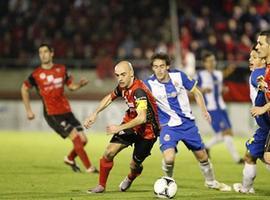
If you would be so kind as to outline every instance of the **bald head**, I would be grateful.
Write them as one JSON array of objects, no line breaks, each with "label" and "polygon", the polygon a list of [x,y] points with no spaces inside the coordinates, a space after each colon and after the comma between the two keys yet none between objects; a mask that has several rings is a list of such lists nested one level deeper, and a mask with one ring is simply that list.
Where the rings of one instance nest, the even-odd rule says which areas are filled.
[{"label": "bald head", "polygon": [[134,71],[132,66],[130,62],[126,61],[122,61],[118,63],[115,67],[115,71],[118,70],[123,70],[127,72],[129,71],[129,72],[133,73]]},{"label": "bald head", "polygon": [[126,61],[120,61],[115,67],[115,74],[117,78],[118,82],[121,88],[122,87],[130,87],[128,86],[132,85],[134,78],[134,71],[132,66],[130,62]]}]

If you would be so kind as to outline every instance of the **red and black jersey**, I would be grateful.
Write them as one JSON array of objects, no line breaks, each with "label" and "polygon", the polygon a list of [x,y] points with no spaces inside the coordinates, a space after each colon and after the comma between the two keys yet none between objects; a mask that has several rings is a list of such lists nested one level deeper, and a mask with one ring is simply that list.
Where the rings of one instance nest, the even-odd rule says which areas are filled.
[{"label": "red and black jersey", "polygon": [[28,78],[28,79],[24,81],[25,85],[29,88],[33,87],[33,86],[37,88],[39,94],[42,98],[46,111],[48,115],[56,115],[71,112],[71,109],[68,100],[64,94],[64,84],[68,85],[72,83],[72,77],[67,74],[66,66],[59,64],[54,64],[51,69],[44,69],[41,67],[36,68]]},{"label": "red and black jersey", "polygon": [[152,139],[158,136],[160,128],[157,111],[157,105],[155,100],[151,92],[141,80],[135,79],[132,85],[132,86],[127,89],[122,88],[118,86],[111,94],[111,96],[113,100],[117,98],[118,97],[123,97],[125,100],[129,108],[126,112],[125,117],[124,115],[123,122],[125,123],[130,121],[136,117],[137,113],[136,109],[140,109],[140,107],[143,107],[143,109],[147,109],[147,119],[146,123],[137,126],[133,128],[137,134],[139,134],[145,139]]},{"label": "red and black jersey", "polygon": [[267,102],[269,102],[270,98],[270,91],[269,93],[270,85],[270,64],[267,64],[266,68],[264,81],[267,83],[267,92],[265,94]]}]

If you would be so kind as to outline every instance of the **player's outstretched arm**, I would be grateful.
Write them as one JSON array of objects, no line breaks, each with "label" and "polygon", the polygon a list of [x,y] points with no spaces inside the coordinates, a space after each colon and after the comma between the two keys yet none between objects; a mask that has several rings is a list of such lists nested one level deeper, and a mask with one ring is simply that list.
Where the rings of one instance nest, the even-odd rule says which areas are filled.
[{"label": "player's outstretched arm", "polygon": [[145,123],[147,119],[147,110],[145,109],[141,110],[136,110],[137,114],[137,116],[133,119],[130,121],[126,123],[120,124],[122,125],[111,125],[107,126],[107,134],[114,134],[118,133],[123,130],[135,127],[136,126]]},{"label": "player's outstretched arm", "polygon": [[79,89],[88,84],[89,80],[87,80],[87,79],[83,77],[83,79],[82,77],[78,83],[76,83],[72,82],[72,83],[68,85],[68,89],[72,91],[78,90]]},{"label": "player's outstretched arm", "polygon": [[31,120],[35,118],[34,112],[33,114],[30,103],[29,90],[29,89],[24,83],[21,88],[21,93],[23,102],[26,110],[27,117],[30,121]]},{"label": "player's outstretched arm", "polygon": [[98,113],[99,113],[103,110],[108,106],[111,104],[112,100],[111,94],[106,95],[102,100],[101,100],[99,105],[95,111],[84,120],[84,127],[86,128],[90,128],[93,123],[95,122],[98,115]]},{"label": "player's outstretched arm", "polygon": [[211,117],[207,110],[204,99],[203,98],[202,94],[199,89],[198,89],[195,85],[191,91],[192,94],[194,95],[196,102],[200,108],[202,112],[205,119],[210,123],[211,123]]}]

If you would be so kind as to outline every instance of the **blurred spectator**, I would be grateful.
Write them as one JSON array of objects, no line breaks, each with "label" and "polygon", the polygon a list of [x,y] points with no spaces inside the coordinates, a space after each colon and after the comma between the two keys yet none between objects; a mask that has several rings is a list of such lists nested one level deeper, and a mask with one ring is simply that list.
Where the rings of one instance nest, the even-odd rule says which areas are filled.
[{"label": "blurred spectator", "polygon": [[123,42],[121,43],[119,48],[123,49],[123,50],[125,53],[125,57],[129,57],[128,58],[132,56],[132,52],[135,46],[135,42],[131,34],[128,34]]},{"label": "blurred spectator", "polygon": [[[169,8],[168,1],[161,0],[127,1],[121,1],[117,0],[109,1],[84,0],[42,1],[17,0],[10,0],[0,2],[0,58],[16,58],[21,57],[23,48],[24,54],[34,58],[35,50],[40,42],[50,42],[54,46],[57,57],[89,60],[93,61],[100,57],[99,52],[101,48],[106,50],[108,56],[116,59],[129,58],[146,58],[146,52],[163,51],[173,52],[171,38]],[[200,59],[200,50],[206,48],[216,53],[218,58],[223,60],[230,59],[245,60],[248,56],[248,49],[260,30],[270,28],[270,1],[230,0],[211,1],[193,0],[183,0],[178,5],[178,14],[180,37],[183,48],[188,49]],[[241,49],[237,52],[237,48]]]},{"label": "blurred spectator", "polygon": [[195,56],[194,53],[193,53],[188,49],[190,48],[182,48],[181,51],[182,56],[182,60],[181,60],[182,62],[183,70],[186,74],[192,78],[193,78],[195,74],[196,62]]},{"label": "blurred spectator", "polygon": [[102,81],[107,78],[113,78],[114,76],[114,63],[112,57],[104,50],[99,50],[97,61],[96,70],[97,75],[98,79],[96,83],[98,85],[102,84]]}]

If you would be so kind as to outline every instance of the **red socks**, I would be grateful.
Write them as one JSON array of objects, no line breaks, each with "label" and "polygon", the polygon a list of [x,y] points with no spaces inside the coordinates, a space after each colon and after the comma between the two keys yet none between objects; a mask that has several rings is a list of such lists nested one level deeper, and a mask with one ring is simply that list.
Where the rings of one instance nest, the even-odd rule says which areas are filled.
[{"label": "red socks", "polygon": [[70,158],[74,157],[72,160],[74,160],[75,157],[75,156],[73,155],[77,154],[81,160],[84,165],[86,169],[90,168],[91,164],[91,162],[90,162],[86,153],[84,149],[84,144],[81,139],[79,135],[77,135],[72,141],[74,145],[74,153],[73,151],[70,153],[68,158],[70,159]]},{"label": "red socks", "polygon": [[142,164],[141,166],[134,168],[136,169],[131,169],[131,171],[128,175],[129,180],[133,181],[134,179],[142,173],[143,168]]},{"label": "red socks", "polygon": [[[75,150],[75,148],[73,148],[69,154],[68,157],[68,159],[73,161],[77,156],[77,154]],[[86,144],[86,142],[83,142],[84,147]]]},{"label": "red socks", "polygon": [[106,187],[106,183],[109,175],[109,173],[113,166],[113,161],[110,161],[103,157],[100,160],[100,168],[99,183],[101,185],[105,188]]},{"label": "red socks", "polygon": [[73,161],[77,156],[77,152],[76,154],[74,147],[70,153],[69,152],[68,159]]}]

